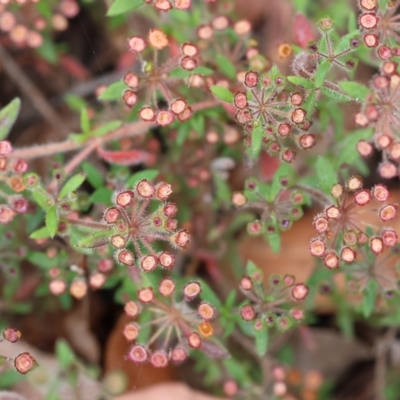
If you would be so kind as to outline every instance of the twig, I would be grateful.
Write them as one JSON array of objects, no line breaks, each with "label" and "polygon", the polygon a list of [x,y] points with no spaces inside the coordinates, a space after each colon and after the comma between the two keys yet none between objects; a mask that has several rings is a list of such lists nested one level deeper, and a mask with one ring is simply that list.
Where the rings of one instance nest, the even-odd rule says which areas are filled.
[{"label": "twig", "polygon": [[[139,135],[156,126],[155,122],[136,121],[125,125],[105,135],[98,138],[91,139],[83,143],[78,143],[70,139],[60,142],[33,146],[28,148],[17,148],[10,154],[9,158],[18,158],[26,160],[63,153],[94,145],[92,144],[96,141],[96,145],[101,145],[110,141]],[[221,104],[216,100],[212,99],[199,103],[195,104],[192,108],[194,112],[209,108],[215,107]]]},{"label": "twig", "polygon": [[383,337],[379,338],[376,344],[376,361],[375,368],[374,391],[374,400],[386,400],[385,392],[386,382],[386,359],[387,353],[392,343],[395,338],[397,331],[397,327],[390,327],[387,331]]},{"label": "twig", "polygon": [[0,45],[0,59],[4,69],[7,74],[24,94],[31,100],[32,104],[43,117],[53,128],[58,137],[61,132],[65,137],[68,133],[68,130],[63,122],[49,104],[41,92],[32,82],[9,54],[5,48]]}]

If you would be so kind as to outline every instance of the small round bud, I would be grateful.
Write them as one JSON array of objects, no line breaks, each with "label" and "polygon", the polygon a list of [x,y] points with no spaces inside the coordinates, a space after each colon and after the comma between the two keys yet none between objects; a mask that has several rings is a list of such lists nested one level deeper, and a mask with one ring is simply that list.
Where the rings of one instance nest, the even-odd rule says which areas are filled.
[{"label": "small round bud", "polygon": [[140,330],[139,325],[133,322],[128,322],[130,323],[126,324],[123,330],[123,334],[128,341],[132,341],[136,340],[139,335]]},{"label": "small round bud", "polygon": [[306,134],[301,136],[299,142],[302,148],[305,149],[309,149],[313,147],[316,143],[315,135],[311,134]]},{"label": "small round bud", "polygon": [[155,111],[150,107],[144,107],[139,110],[139,117],[144,121],[151,122],[149,121],[154,121],[156,117]]},{"label": "small round bud", "polygon": [[382,239],[385,246],[392,247],[396,245],[397,244],[398,238],[397,233],[393,230],[385,230],[382,234]]},{"label": "small round bud", "polygon": [[234,30],[237,35],[242,36],[246,35],[249,33],[250,33],[252,27],[250,22],[246,20],[240,20],[236,22],[235,23],[233,27]]},{"label": "small round bud", "polygon": [[286,42],[281,44],[278,47],[278,55],[279,57],[284,59],[289,57],[292,55],[293,51],[292,47],[287,43]]},{"label": "small round bud", "polygon": [[202,302],[198,307],[197,311],[198,311],[200,317],[204,319],[206,321],[208,321],[214,318],[216,314],[216,312],[214,308],[208,303],[206,302]]},{"label": "small round bud", "polygon": [[49,284],[49,289],[52,294],[57,296],[62,294],[66,291],[67,287],[67,286],[64,280],[60,279],[53,279]]},{"label": "small round bud", "polygon": [[152,255],[147,255],[141,260],[140,265],[144,272],[150,272],[156,269],[158,261],[157,257],[156,257]]},{"label": "small round bud", "polygon": [[368,30],[372,29],[376,27],[379,20],[375,13],[363,13],[359,18],[359,23],[361,27]]},{"label": "small round bud", "polygon": [[240,286],[242,289],[247,291],[252,289],[253,285],[252,281],[248,276],[244,276],[241,280],[240,282]]},{"label": "small round bud", "polygon": [[159,262],[162,267],[167,269],[171,269],[174,266],[175,262],[175,256],[172,254],[168,252],[162,252],[159,256]]},{"label": "small round bud", "polygon": [[192,71],[193,70],[197,67],[197,60],[191,57],[186,56],[182,58],[180,62],[180,66],[184,69],[188,71]]},{"label": "small round bud", "polygon": [[125,249],[120,251],[117,254],[117,261],[121,263],[122,264],[129,266],[134,265],[134,256],[132,252],[128,250]]},{"label": "small round bud", "polygon": [[[255,221],[247,224],[247,231],[250,235],[255,236],[260,235],[263,231],[263,225],[259,222],[261,221]],[[270,232],[273,233],[275,232]]]},{"label": "small round bud", "polygon": [[383,240],[379,237],[375,237],[370,239],[370,247],[371,251],[375,254],[379,254],[383,252],[384,248],[384,244]]},{"label": "small round bud", "polygon": [[190,43],[184,43],[182,46],[182,52],[184,56],[193,57],[197,56],[199,52],[197,46],[194,45]]},{"label": "small round bud", "polygon": [[314,219],[313,224],[315,230],[320,234],[327,231],[329,228],[329,222],[327,218],[323,217],[318,217]]},{"label": "small round bud", "polygon": [[377,47],[379,43],[379,39],[377,35],[373,34],[366,34],[364,37],[364,42],[367,47],[372,48]]},{"label": "small round bud", "polygon": [[155,119],[157,124],[161,126],[166,126],[170,124],[174,121],[174,115],[171,111],[163,110],[162,111],[158,111],[156,114],[156,118]]},{"label": "small round bud", "polygon": [[37,367],[38,365],[36,361],[28,352],[25,352],[20,354],[15,357],[14,361],[14,365],[17,371],[21,374],[25,374]]},{"label": "small round bud", "polygon": [[194,332],[193,332],[187,336],[188,343],[190,347],[197,349],[201,347],[202,342],[200,337],[198,333]]},{"label": "small round bud", "polygon": [[299,124],[304,122],[306,116],[306,112],[305,110],[301,108],[297,108],[297,109],[293,111],[291,118],[292,120],[295,124]]},{"label": "small round bud", "polygon": [[170,106],[171,107],[171,111],[176,115],[178,115],[182,113],[186,108],[186,101],[180,98],[173,101]]},{"label": "small round bud", "polygon": [[127,359],[136,363],[143,363],[147,361],[148,359],[148,353],[144,346],[135,344],[137,345],[132,346],[127,356]]},{"label": "small round bud", "polygon": [[185,248],[190,241],[190,236],[187,232],[186,230],[182,230],[173,235],[172,238],[173,242],[178,246],[181,248]]},{"label": "small round bud", "polygon": [[13,149],[11,144],[9,141],[5,140],[0,140],[0,156],[7,156],[12,153]]},{"label": "small round bud", "polygon": [[383,45],[378,48],[377,52],[380,58],[381,58],[384,60],[388,60],[392,55],[391,49],[388,47],[384,45]]},{"label": "small round bud", "polygon": [[128,39],[128,48],[132,51],[139,53],[143,52],[146,47],[146,43],[142,37],[136,36],[134,36]]},{"label": "small round bud", "polygon": [[134,193],[131,191],[125,191],[121,192],[116,196],[115,203],[120,206],[123,207],[125,207],[131,204],[133,200],[134,196]]},{"label": "small round bud", "polygon": [[156,197],[162,201],[166,201],[171,193],[173,192],[170,184],[166,183],[161,183],[156,186]]},{"label": "small round bud", "polygon": [[374,186],[372,190],[372,193],[376,200],[377,200],[381,202],[387,201],[390,196],[390,193],[386,186],[382,185],[383,184],[378,184]]},{"label": "small round bud", "polygon": [[198,296],[201,292],[201,287],[200,283],[196,282],[188,282],[183,289],[183,293],[185,297],[187,300],[191,300]]},{"label": "small round bud", "polygon": [[364,140],[360,140],[357,145],[357,149],[360,155],[364,157],[367,157],[371,155],[373,151],[373,147],[371,144]]},{"label": "small round bud", "polygon": [[234,205],[238,207],[240,207],[244,206],[247,202],[247,198],[243,193],[239,192],[236,192],[232,194],[232,196],[231,200]]},{"label": "small round bud", "polygon": [[115,207],[111,207],[107,209],[104,214],[104,219],[106,223],[110,224],[114,223],[119,219],[121,215],[119,210]]},{"label": "small round bud", "polygon": [[355,123],[359,126],[364,127],[368,126],[369,122],[368,117],[361,113],[356,113],[354,119]]},{"label": "small round bud", "polygon": [[308,295],[309,289],[306,285],[302,284],[296,284],[292,289],[291,293],[292,293],[293,298],[297,300],[303,300]]},{"label": "small round bud", "polygon": [[353,191],[354,191],[358,190],[362,188],[363,184],[362,178],[358,176],[354,176],[349,179],[346,184],[348,190]]},{"label": "small round bud", "polygon": [[145,179],[142,179],[136,186],[136,191],[141,197],[146,198],[144,199],[150,198],[154,195],[155,191],[155,187],[154,184]]},{"label": "small round bud", "polygon": [[135,74],[131,72],[127,72],[124,77],[124,83],[131,88],[135,89],[139,86],[140,80],[140,78]]},{"label": "small round bud", "polygon": [[174,281],[170,278],[164,278],[160,283],[158,290],[160,294],[164,297],[168,297],[172,295],[175,290],[175,285]]},{"label": "small round bud", "polygon": [[244,83],[247,87],[251,88],[257,86],[258,82],[259,75],[256,72],[250,71],[246,73]]},{"label": "small round bud", "polygon": [[212,27],[216,30],[223,30],[227,29],[229,25],[229,21],[227,17],[223,15],[221,15],[214,18],[211,23]]},{"label": "small round bud", "polygon": [[170,357],[171,361],[176,362],[182,362],[186,360],[188,356],[187,352],[184,348],[180,347],[176,347],[178,348],[174,348],[170,353]]},{"label": "small round bud", "polygon": [[173,8],[172,7],[171,2],[170,4],[169,0],[155,0],[154,6],[156,10],[166,12]]},{"label": "small round bud", "polygon": [[3,335],[4,339],[12,343],[14,343],[18,341],[21,337],[21,332],[13,328],[9,327],[3,330]]},{"label": "small round bud", "polygon": [[295,308],[294,308],[290,310],[290,315],[294,320],[299,321],[303,319],[304,317],[304,313],[301,309]]},{"label": "small round bud", "polygon": [[128,317],[135,317],[139,314],[140,310],[139,306],[133,301],[128,301],[125,305],[124,310]]},{"label": "small round bud", "polygon": [[208,322],[202,322],[198,324],[198,328],[200,335],[204,338],[208,338],[213,336],[214,330],[212,324]]},{"label": "small round bud", "polygon": [[155,30],[150,30],[148,37],[148,41],[151,46],[156,49],[160,50],[168,46],[169,42],[167,37],[165,33],[158,29],[153,29]]},{"label": "small round bud", "polygon": [[327,17],[321,19],[318,24],[321,29],[325,31],[326,31],[330,30],[333,26],[333,20],[331,18]]},{"label": "small round bud", "polygon": [[254,308],[250,305],[246,305],[242,307],[240,312],[243,319],[243,320],[248,321],[250,321],[254,319],[255,317],[255,313]]},{"label": "small round bud", "polygon": [[124,237],[118,234],[112,236],[110,241],[113,247],[120,249],[124,248],[126,245],[126,241]]},{"label": "small round bud", "polygon": [[330,269],[334,269],[339,267],[339,260],[338,256],[334,253],[333,254],[332,252],[325,255],[324,260],[325,265]]},{"label": "small round bud", "polygon": [[150,363],[156,368],[165,368],[168,364],[168,357],[166,353],[160,350],[157,350],[152,353],[150,357]]},{"label": "small round bud", "polygon": [[362,8],[368,11],[373,11],[377,6],[377,0],[359,0],[359,3]]},{"label": "small round bud", "polygon": [[395,165],[389,162],[384,162],[378,167],[378,171],[381,176],[386,179],[390,179],[394,178],[397,174],[397,169]]},{"label": "small round bud", "polygon": [[214,34],[214,29],[209,25],[201,25],[197,30],[197,35],[200,39],[204,40],[208,40],[212,38]]},{"label": "small round bud", "polygon": [[388,204],[390,205],[385,206],[379,211],[379,215],[382,221],[385,222],[389,221],[393,219],[397,216],[397,205],[393,204]]},{"label": "small round bud", "polygon": [[89,283],[92,289],[98,289],[100,288],[105,284],[106,280],[106,276],[102,273],[97,272],[97,273],[92,274],[89,279]]},{"label": "small round bud", "polygon": [[369,191],[367,190],[361,190],[357,192],[354,197],[354,201],[357,205],[362,206],[363,206],[369,203],[371,199],[371,195]]},{"label": "small round bud", "polygon": [[143,288],[138,291],[138,298],[140,302],[145,303],[149,303],[153,301],[154,297],[153,289],[151,288]]},{"label": "small round bud", "polygon": [[243,109],[248,106],[248,102],[246,94],[242,92],[239,92],[238,94],[237,92],[234,98],[234,105],[239,109]]},{"label": "small round bud", "polygon": [[341,260],[346,262],[347,263],[351,263],[355,261],[356,257],[356,252],[352,249],[348,247],[344,247],[341,252],[340,257]]},{"label": "small round bud", "polygon": [[311,255],[318,257],[322,257],[325,253],[325,245],[323,241],[319,239],[313,239],[310,243],[309,247]]},{"label": "small round bud", "polygon": [[86,296],[87,292],[88,286],[85,280],[81,279],[75,279],[71,284],[69,290],[70,294],[75,298],[79,300]]},{"label": "small round bud", "polygon": [[336,206],[332,205],[333,206],[328,207],[325,212],[327,218],[330,219],[337,219],[341,217],[341,213],[340,209]]},{"label": "small round bud", "polygon": [[291,131],[291,126],[288,124],[280,124],[278,127],[278,132],[280,136],[285,137],[289,136],[289,135]]}]

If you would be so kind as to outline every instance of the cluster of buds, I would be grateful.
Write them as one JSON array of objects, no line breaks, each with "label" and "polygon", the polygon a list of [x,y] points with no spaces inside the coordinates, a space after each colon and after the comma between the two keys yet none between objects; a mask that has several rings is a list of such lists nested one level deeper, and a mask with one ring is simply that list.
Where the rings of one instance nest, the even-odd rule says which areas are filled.
[{"label": "cluster of buds", "polygon": [[281,276],[275,274],[270,276],[268,288],[266,289],[263,282],[263,274],[261,270],[255,268],[254,264],[249,263],[247,270],[247,275],[242,278],[239,285],[240,289],[250,302],[242,306],[240,313],[244,321],[253,321],[255,330],[259,331],[273,327],[283,331],[292,327],[294,323],[302,320],[304,316],[303,310],[292,304],[305,299],[310,289],[305,285],[301,283],[295,284],[295,278],[289,275]]},{"label": "cluster of buds", "polygon": [[[100,268],[104,268],[108,271],[113,268],[113,261],[109,259],[105,259],[97,262],[97,269],[91,268],[87,272],[85,269],[74,264],[69,267],[69,271],[64,271],[57,267],[50,268],[48,274],[50,279],[49,286],[49,290],[53,295],[58,296],[64,293],[68,290],[71,296],[80,301],[87,294],[89,287],[93,290],[101,289],[106,282],[107,278],[106,271]],[[72,280],[68,279],[71,271],[74,273]]]},{"label": "cluster of buds", "polygon": [[[15,193],[22,193],[26,188],[21,175],[27,170],[28,166],[26,160],[12,159],[9,157],[13,150],[10,142],[5,140],[2,141],[0,141],[0,184],[3,183]],[[10,195],[0,190],[0,197],[6,202],[0,205],[0,224],[7,224],[12,221],[15,215],[26,213],[28,208],[28,200],[24,197],[18,194]]]},{"label": "cluster of buds", "polygon": [[309,249],[312,255],[323,259],[326,266],[331,269],[338,268],[341,262],[349,264],[355,262],[357,257],[356,247],[366,244],[374,254],[379,254],[387,247],[393,247],[397,242],[397,233],[391,229],[385,229],[380,236],[377,235],[383,223],[393,220],[397,215],[397,204],[387,203],[390,193],[384,185],[376,184],[371,190],[363,189],[363,183],[361,177],[355,176],[348,179],[345,186],[336,183],[332,188],[331,193],[335,203],[325,208],[323,212],[314,217],[313,225],[318,235],[310,241]]},{"label": "cluster of buds", "polygon": [[400,127],[400,123],[399,119],[400,115],[400,77],[397,71],[398,67],[398,63],[388,60],[381,65],[381,73],[373,77],[371,84],[372,91],[364,100],[361,111],[355,115],[355,120],[356,124],[362,127],[372,126],[374,130],[373,142],[362,140],[358,143],[357,148],[360,154],[365,157],[370,156],[373,152],[374,146],[382,152],[382,162],[377,170],[383,178],[390,179],[398,175],[399,169],[398,164],[400,161],[400,142],[399,137]]},{"label": "cluster of buds", "polygon": [[[179,10],[185,10],[189,9],[192,5],[192,0],[173,0],[172,2],[169,0],[144,0],[144,2],[148,4],[152,4],[154,8],[158,11],[161,11],[166,12],[174,8],[178,9]],[[215,2],[215,0],[205,0],[207,3],[211,2]]]},{"label": "cluster of buds", "polygon": [[[103,230],[99,232],[101,236],[101,240],[94,234],[89,236],[80,247],[93,248],[110,243],[115,250],[114,256],[117,262],[126,266],[134,266],[136,261],[143,271],[148,272],[153,271],[158,265],[169,270],[174,266],[175,258],[172,253],[165,251],[156,253],[151,246],[152,240],[162,240],[177,248],[184,249],[190,241],[190,237],[186,230],[177,229],[178,221],[174,218],[178,210],[175,203],[166,202],[172,191],[170,184],[162,182],[156,184],[144,179],[136,184],[133,190],[124,190],[116,194],[114,198],[114,205],[104,211],[103,222],[100,226]],[[156,210],[149,214],[145,211],[152,202],[162,202]],[[132,250],[127,247],[131,242]],[[94,238],[91,244],[90,238]]]},{"label": "cluster of buds", "polygon": [[[125,327],[123,333],[127,340],[136,342],[130,349],[126,358],[136,363],[150,362],[155,367],[166,367],[169,362],[182,362],[187,359],[190,348],[197,349],[202,349],[213,335],[214,331],[211,321],[217,313],[211,304],[203,301],[198,304],[196,310],[189,306],[187,301],[192,301],[198,297],[202,290],[199,282],[192,281],[186,284],[182,290],[183,296],[178,299],[176,295],[176,283],[170,278],[164,278],[159,285],[157,294],[151,287],[138,290],[138,302],[130,301],[125,304],[125,312],[129,317],[138,318],[143,310],[151,313],[152,317],[141,324],[137,322],[129,322]],[[141,330],[149,326],[153,328],[152,335],[145,345],[136,343]]]},{"label": "cluster of buds", "polygon": [[[32,370],[38,366],[37,362],[29,352],[25,352],[18,355],[13,359],[8,357],[0,356],[0,362],[4,360],[10,361],[14,362],[15,369],[21,374],[25,374]],[[4,329],[2,333],[3,339],[0,338],[0,342],[4,339],[5,340],[11,343],[17,342],[21,337],[21,332],[14,328],[10,327]]]},{"label": "cluster of buds", "polygon": [[262,128],[262,141],[268,153],[272,155],[280,155],[281,160],[291,163],[295,157],[296,153],[293,149],[293,140],[299,148],[308,149],[315,145],[315,136],[306,132],[312,124],[306,119],[306,111],[301,107],[305,97],[299,92],[290,93],[287,89],[288,81],[280,73],[275,65],[268,74],[261,75],[253,71],[246,72],[244,83],[248,92],[237,92],[234,98],[234,104],[237,110],[236,117],[237,121],[245,127],[247,134],[245,145],[251,146],[253,138],[253,132]]},{"label": "cluster of buds", "polygon": [[314,370],[310,370],[304,374],[299,370],[294,368],[287,370],[281,366],[275,366],[272,370],[272,376],[274,381],[272,390],[274,395],[278,398],[285,398],[289,395],[291,399],[293,394],[294,398],[310,399],[318,398],[318,392],[323,383],[323,377],[320,371]]},{"label": "cluster of buds", "polygon": [[19,47],[24,47],[37,48],[43,45],[43,32],[48,29],[49,22],[52,28],[57,31],[63,31],[67,29],[68,25],[68,19],[73,18],[80,12],[79,3],[75,0],[61,0],[55,9],[49,9],[52,13],[51,20],[47,22],[36,8],[36,3],[39,3],[39,0],[17,0],[16,3],[20,4],[21,9],[15,7],[14,1],[8,0],[2,0],[0,6],[0,31],[8,34],[11,42]]},{"label": "cluster of buds", "polygon": [[[186,100],[179,96],[179,83],[183,79],[170,76],[171,72],[180,66],[182,68],[187,71],[192,71],[197,67],[198,61],[198,48],[194,45],[190,43],[184,43],[178,51],[174,50],[172,45],[167,60],[159,65],[160,51],[170,46],[170,40],[164,32],[158,29],[150,30],[147,41],[139,36],[133,36],[128,39],[128,46],[129,50],[135,53],[141,65],[141,73],[127,72],[124,77],[124,82],[129,88],[123,93],[123,100],[128,107],[132,107],[136,105],[139,99],[138,92],[145,89],[145,105],[141,107],[138,113],[140,118],[144,121],[155,121],[158,125],[163,126],[171,124],[176,118],[180,121],[185,121],[190,118],[192,112],[191,108],[187,105]],[[159,109],[157,95],[158,91],[163,97],[163,98],[168,105],[168,109]],[[147,49],[151,49],[153,53],[152,60],[145,61],[141,55]]]},{"label": "cluster of buds", "polygon": [[[257,42],[250,37],[252,27],[249,21],[245,20],[239,20],[233,23],[224,15],[217,15],[209,23],[201,25],[197,30],[197,40],[196,44],[201,51],[203,63],[212,67],[217,73],[205,79],[199,75],[192,75],[189,80],[190,86],[202,86],[205,82],[209,85],[217,85],[229,88],[231,82],[236,83],[243,83],[246,70],[250,69],[261,72],[266,69],[268,62],[259,52],[257,48]],[[216,60],[215,54],[219,55]]]},{"label": "cluster of buds", "polygon": [[270,185],[263,183],[259,183],[253,178],[248,179],[245,184],[245,192],[234,192],[231,199],[232,203],[237,207],[242,208],[250,208],[259,212],[260,218],[252,222],[248,223],[247,228],[248,234],[256,236],[264,233],[269,234],[273,234],[290,229],[294,221],[298,220],[304,215],[301,207],[305,201],[304,195],[299,190],[290,189],[290,183],[288,178],[284,177],[279,177],[279,190],[274,193]]},{"label": "cluster of buds", "polygon": [[400,29],[399,18],[396,12],[400,4],[400,0],[386,2],[386,5],[382,10],[378,0],[358,0],[359,6],[362,12],[359,17],[359,25],[364,35],[363,38],[365,45],[371,48],[377,48],[377,53],[381,58],[386,59],[387,55],[391,53],[390,46],[393,40],[400,43]]}]

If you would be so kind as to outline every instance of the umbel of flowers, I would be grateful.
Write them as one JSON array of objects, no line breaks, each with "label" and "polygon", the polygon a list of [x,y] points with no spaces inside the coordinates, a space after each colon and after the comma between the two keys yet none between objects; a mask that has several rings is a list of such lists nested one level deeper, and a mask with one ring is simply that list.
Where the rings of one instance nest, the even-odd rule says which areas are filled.
[{"label": "umbel of flowers", "polygon": [[[137,264],[145,272],[153,271],[159,264],[162,268],[171,269],[176,261],[173,254],[167,251],[157,252],[152,248],[151,244],[155,239],[167,242],[174,247],[184,249],[191,238],[186,230],[177,229],[178,221],[174,218],[178,210],[176,204],[166,201],[172,192],[171,186],[163,182],[155,184],[145,179],[137,183],[132,190],[124,190],[116,194],[114,200],[114,205],[104,211],[102,230],[83,239],[77,246],[85,248],[93,248],[110,243],[113,248],[116,261],[122,265],[131,266]],[[153,201],[160,204],[155,211],[148,213],[148,208]]]},{"label": "umbel of flowers", "polygon": [[[151,287],[143,288],[138,291],[138,302],[130,301],[126,303],[125,308],[127,315],[133,318],[140,318],[140,314],[146,312],[151,314],[151,318],[142,323],[130,322],[126,325],[123,332],[127,340],[137,342],[130,348],[127,359],[137,363],[149,362],[156,367],[165,367],[170,362],[182,362],[186,360],[190,349],[201,349],[205,340],[213,336],[214,331],[211,321],[216,315],[215,309],[207,302],[200,302],[195,309],[190,307],[188,303],[195,300],[201,292],[201,283],[194,281],[187,283],[182,290],[182,296],[177,295],[175,281],[170,278],[164,278],[161,282],[156,293]],[[150,338],[144,344],[140,344],[139,332],[149,327],[152,329]]]}]

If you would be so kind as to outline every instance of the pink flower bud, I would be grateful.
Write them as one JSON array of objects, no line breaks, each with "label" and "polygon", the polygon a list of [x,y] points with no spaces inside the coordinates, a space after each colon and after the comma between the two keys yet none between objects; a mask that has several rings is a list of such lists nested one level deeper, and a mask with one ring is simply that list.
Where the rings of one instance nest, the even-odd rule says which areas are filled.
[{"label": "pink flower bud", "polygon": [[19,354],[14,360],[14,365],[17,371],[21,374],[25,374],[37,367],[38,365],[36,361],[28,352],[26,352]]},{"label": "pink flower bud", "polygon": [[292,292],[291,292],[294,299],[299,300],[303,300],[308,295],[309,289],[306,285],[302,284],[297,284],[292,288]]}]

